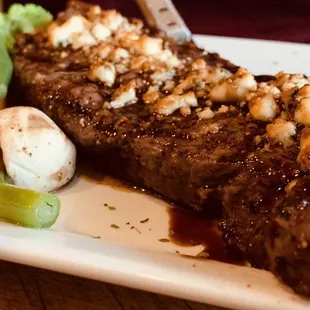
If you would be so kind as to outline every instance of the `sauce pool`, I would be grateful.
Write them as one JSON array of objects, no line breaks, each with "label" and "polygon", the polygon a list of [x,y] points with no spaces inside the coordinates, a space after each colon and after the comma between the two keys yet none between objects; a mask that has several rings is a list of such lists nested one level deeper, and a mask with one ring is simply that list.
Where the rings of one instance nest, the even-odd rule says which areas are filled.
[{"label": "sauce pool", "polygon": [[245,263],[240,252],[236,249],[228,248],[222,238],[222,235],[215,222],[204,218],[202,214],[176,207],[169,208],[170,224],[170,240],[174,243],[183,246],[191,246],[200,245],[204,246],[204,250],[208,255],[208,259],[210,259],[227,263],[240,265],[244,265]]},{"label": "sauce pool", "polygon": [[[175,206],[169,208],[169,229],[170,233],[169,237],[170,241],[178,245],[189,247],[198,245],[202,245],[204,247],[203,256],[198,256],[214,260],[232,264],[241,265],[245,264],[240,252],[236,249],[228,248],[222,238],[222,235],[215,222],[207,218],[201,213]],[[109,186],[120,191],[138,191],[147,195],[151,194],[150,193],[139,188],[134,187],[127,183],[119,180],[119,179],[108,176],[107,174],[96,169],[96,165],[89,165],[89,161],[84,160],[80,157],[77,167],[77,172],[81,177],[98,184]]]}]

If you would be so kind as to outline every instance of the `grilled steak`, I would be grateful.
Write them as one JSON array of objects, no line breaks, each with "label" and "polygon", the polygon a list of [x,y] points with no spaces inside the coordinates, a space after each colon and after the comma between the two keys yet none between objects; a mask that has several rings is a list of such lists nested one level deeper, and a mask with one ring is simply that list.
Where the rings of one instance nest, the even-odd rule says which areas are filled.
[{"label": "grilled steak", "polygon": [[236,245],[253,266],[270,270],[281,277],[297,291],[304,294],[310,294],[310,253],[308,245],[310,217],[307,212],[310,187],[310,179],[307,175],[308,167],[308,124],[306,100],[310,97],[309,82],[305,76],[281,73],[274,77],[259,78],[221,58],[216,54],[206,53],[191,42],[180,46],[157,31],[141,28],[140,21],[123,19],[116,11],[102,11],[99,7],[73,1],[69,3],[68,7],[47,30],[19,36],[14,54],[15,76],[33,105],[41,109],[55,121],[73,140],[82,150],[94,155],[109,172],[135,184],[149,189],[168,199],[212,216],[216,215],[225,240],[230,244]]}]

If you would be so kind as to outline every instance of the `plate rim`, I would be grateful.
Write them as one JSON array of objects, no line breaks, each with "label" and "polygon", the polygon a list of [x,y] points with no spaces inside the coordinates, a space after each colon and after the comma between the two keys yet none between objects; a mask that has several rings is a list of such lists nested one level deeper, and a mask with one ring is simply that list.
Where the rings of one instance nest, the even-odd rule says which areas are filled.
[{"label": "plate rim", "polygon": [[[198,262],[195,258],[181,260],[177,255],[163,252],[156,252],[149,250],[143,250],[105,240],[96,240],[89,237],[53,230],[34,230],[18,227],[10,230],[10,234],[1,234],[6,231],[6,225],[0,225],[0,259],[54,271],[130,287],[136,289],[141,289],[143,284],[143,289],[147,291],[224,307],[242,310],[261,310],[265,309],[274,310],[283,309],[283,300],[264,299],[265,295],[254,288],[250,289],[234,285],[229,293],[230,299],[224,298],[220,290],[221,280],[214,279],[217,289],[208,291],[199,288],[200,280],[199,271],[186,272],[175,267],[177,262],[190,268],[195,263],[200,268],[201,264],[205,264],[212,269],[215,262]],[[219,40],[234,42],[258,43],[295,46],[299,48],[309,47],[309,44],[257,39],[207,35],[196,34],[193,38],[198,41],[202,39]],[[126,252],[133,259],[137,254],[150,259],[142,262],[144,270],[153,269],[150,274],[139,274],[132,272],[137,266],[137,262],[128,260],[125,265],[122,259],[120,266],[116,266],[115,262],[119,262],[117,255],[111,256],[111,248],[114,254]],[[250,269],[246,271],[241,267],[221,263],[227,272],[233,272],[242,269],[246,275],[259,274],[273,281],[278,290],[284,288],[268,271]],[[296,309],[304,310],[309,308],[310,300],[305,302],[286,287],[284,287],[285,297],[284,301]],[[156,272],[163,274],[168,271],[178,278],[178,273],[188,276],[189,274],[194,273],[193,281],[198,280],[197,284],[190,287],[180,281],[169,282],[165,277],[156,276]],[[158,267],[156,263],[156,259],[164,259],[167,263]],[[261,296],[259,304],[253,304],[253,295],[256,299]],[[36,251],[30,251],[29,246],[36,249]],[[102,264],[102,258],[109,264]],[[244,296],[245,288],[249,295]],[[75,248],[67,246],[75,244]],[[125,267],[132,271],[126,272]],[[83,244],[82,248],[77,244]],[[138,267],[141,268],[141,260]]]}]

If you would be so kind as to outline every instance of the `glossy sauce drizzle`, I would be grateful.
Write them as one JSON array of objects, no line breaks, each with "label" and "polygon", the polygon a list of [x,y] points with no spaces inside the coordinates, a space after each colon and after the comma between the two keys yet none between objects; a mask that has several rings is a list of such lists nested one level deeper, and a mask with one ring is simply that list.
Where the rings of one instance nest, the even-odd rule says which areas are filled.
[{"label": "glossy sauce drizzle", "polygon": [[213,221],[204,218],[200,213],[196,212],[188,211],[184,209],[175,207],[169,209],[170,221],[170,240],[176,244],[183,246],[190,246],[201,245],[205,248],[204,252],[208,253],[208,259],[216,260],[222,262],[240,265],[244,265],[245,263],[242,258],[240,252],[236,249],[227,248],[221,236],[221,233]]},{"label": "glossy sauce drizzle", "polygon": [[[238,250],[229,248],[225,244],[222,238],[220,230],[217,227],[214,221],[206,218],[203,214],[182,208],[174,206],[169,208],[170,224],[170,241],[181,246],[191,246],[202,245],[204,249],[203,253],[208,255],[207,259],[210,259],[232,264],[243,265],[245,263],[242,259],[241,254]],[[81,177],[98,184],[102,184],[121,191],[138,191],[147,195],[151,193],[135,187],[127,183],[111,177],[95,168],[90,166],[88,162],[81,160],[80,159],[77,172]]]}]

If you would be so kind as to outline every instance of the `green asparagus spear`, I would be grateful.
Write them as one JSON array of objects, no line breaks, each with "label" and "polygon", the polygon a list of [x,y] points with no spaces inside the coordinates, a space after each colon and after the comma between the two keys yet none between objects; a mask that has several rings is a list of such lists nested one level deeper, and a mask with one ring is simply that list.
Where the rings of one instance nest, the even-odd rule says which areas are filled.
[{"label": "green asparagus spear", "polygon": [[0,183],[0,218],[10,222],[24,226],[36,228],[45,228],[50,227],[55,223],[60,211],[60,200],[54,195],[47,193],[42,193],[17,187],[16,186],[3,183]]},{"label": "green asparagus spear", "polygon": [[8,88],[8,85],[11,79],[13,68],[12,62],[10,57],[6,48],[6,45],[4,39],[0,35],[0,100],[6,97],[7,92]]}]

